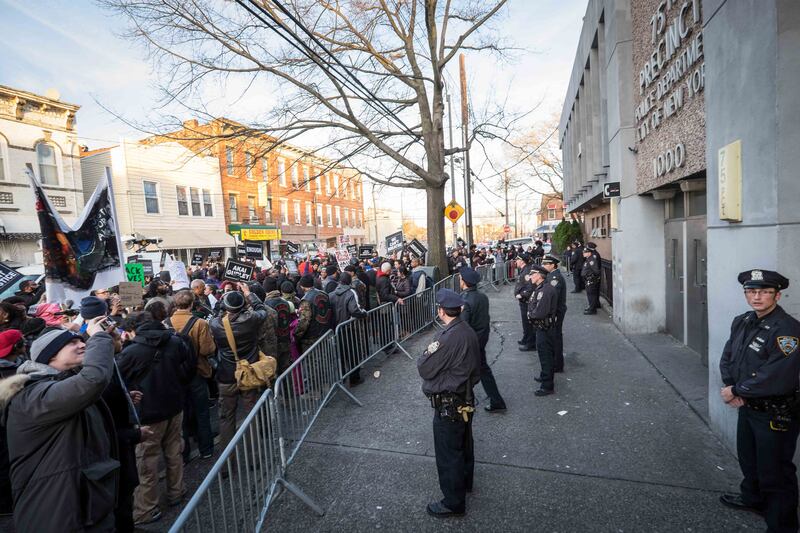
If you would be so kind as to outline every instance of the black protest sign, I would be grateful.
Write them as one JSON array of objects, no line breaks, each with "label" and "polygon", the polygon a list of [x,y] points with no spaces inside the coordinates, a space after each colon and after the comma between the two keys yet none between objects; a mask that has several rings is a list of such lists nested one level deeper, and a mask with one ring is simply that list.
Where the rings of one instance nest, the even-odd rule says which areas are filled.
[{"label": "black protest sign", "polygon": [[138,259],[138,255],[133,255],[129,256],[126,262],[129,263],[135,263],[139,262]]},{"label": "black protest sign", "polygon": [[245,257],[246,255],[246,248],[244,244],[241,244],[237,245],[237,255],[240,257]]},{"label": "black protest sign", "polygon": [[263,246],[262,242],[256,241],[244,241],[245,252],[245,256],[250,259],[263,259]]},{"label": "black protest sign", "polygon": [[233,260],[234,259],[228,259],[225,266],[225,269],[223,278],[227,280],[242,282],[247,282],[251,280],[254,269],[254,266],[249,264]]},{"label": "black protest sign", "polygon": [[424,257],[427,252],[427,248],[415,238],[408,245],[408,249],[415,255],[420,258]]},{"label": "black protest sign", "polygon": [[287,253],[292,254],[298,253],[299,251],[299,245],[290,241],[286,241],[285,245]]},{"label": "black protest sign", "polygon": [[192,257],[192,259],[191,264],[197,266],[197,265],[201,265],[203,262],[203,255],[200,253],[194,253]]},{"label": "black protest sign", "polygon": [[290,259],[286,259],[285,263],[287,270],[290,275],[295,275],[299,274],[299,270],[296,261]]},{"label": "black protest sign", "polygon": [[402,249],[403,247],[403,232],[399,231],[390,235],[385,238],[387,251],[387,254],[391,254]]},{"label": "black protest sign", "polygon": [[371,258],[376,249],[376,245],[372,244],[363,245],[359,246],[358,251],[358,255],[359,259],[366,259]]},{"label": "black protest sign", "polygon": [[219,260],[222,256],[223,254],[222,250],[211,250],[209,254],[210,259],[213,260]]},{"label": "black protest sign", "polygon": [[358,254],[358,246],[356,245],[348,245],[346,248],[351,257],[356,257]]},{"label": "black protest sign", "polygon": [[23,277],[23,275],[3,263],[0,263],[0,293],[7,287],[15,283]]},{"label": "black protest sign", "polygon": [[138,263],[142,264],[145,276],[150,276],[151,278],[154,274],[153,264],[152,260],[142,260]]}]

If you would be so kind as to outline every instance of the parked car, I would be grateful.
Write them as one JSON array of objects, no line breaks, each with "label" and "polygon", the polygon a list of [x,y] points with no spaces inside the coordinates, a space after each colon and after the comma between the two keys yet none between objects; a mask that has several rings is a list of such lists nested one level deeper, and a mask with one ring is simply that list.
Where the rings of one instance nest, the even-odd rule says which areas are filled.
[{"label": "parked car", "polygon": [[[42,283],[44,278],[44,274],[26,274],[14,283],[8,286],[0,295],[0,301],[15,295],[16,292],[20,290],[19,286],[23,281],[32,280],[38,283]],[[19,269],[20,271],[25,269]]]}]

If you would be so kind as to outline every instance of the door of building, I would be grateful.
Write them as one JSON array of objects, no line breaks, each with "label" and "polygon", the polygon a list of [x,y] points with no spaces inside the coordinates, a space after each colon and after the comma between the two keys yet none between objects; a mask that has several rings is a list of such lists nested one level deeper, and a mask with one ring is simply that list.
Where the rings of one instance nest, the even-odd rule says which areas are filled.
[{"label": "door of building", "polygon": [[706,216],[687,218],[686,223],[686,243],[687,267],[686,275],[687,321],[686,342],[688,346],[701,355],[703,364],[708,366],[708,325],[707,302],[707,285],[706,228]]},{"label": "door of building", "polygon": [[684,220],[668,220],[665,224],[666,311],[666,324],[667,332],[680,341],[684,343],[684,224]]}]

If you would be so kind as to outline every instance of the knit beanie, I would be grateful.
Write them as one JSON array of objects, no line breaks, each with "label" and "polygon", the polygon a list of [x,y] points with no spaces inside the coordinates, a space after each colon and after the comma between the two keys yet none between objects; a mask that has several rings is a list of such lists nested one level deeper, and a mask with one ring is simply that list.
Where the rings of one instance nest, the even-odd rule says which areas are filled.
[{"label": "knit beanie", "polygon": [[309,275],[304,275],[300,280],[300,286],[306,288],[310,288],[314,286],[314,280],[313,276]]},{"label": "knit beanie", "polygon": [[231,291],[224,294],[222,302],[226,310],[232,312],[237,312],[243,308],[245,304],[245,299],[242,293],[238,291]]},{"label": "knit beanie", "polygon": [[41,364],[47,364],[60,350],[74,339],[81,339],[83,338],[79,335],[67,330],[55,329],[42,334],[31,344],[30,351],[30,359]]},{"label": "knit beanie", "polygon": [[280,289],[283,294],[294,294],[295,292],[295,288],[291,281],[286,280],[288,281],[285,281],[281,284]]},{"label": "knit beanie", "polygon": [[85,320],[89,320],[97,317],[106,315],[108,310],[106,301],[95,296],[89,296],[82,299],[80,305],[80,311],[81,317]]}]

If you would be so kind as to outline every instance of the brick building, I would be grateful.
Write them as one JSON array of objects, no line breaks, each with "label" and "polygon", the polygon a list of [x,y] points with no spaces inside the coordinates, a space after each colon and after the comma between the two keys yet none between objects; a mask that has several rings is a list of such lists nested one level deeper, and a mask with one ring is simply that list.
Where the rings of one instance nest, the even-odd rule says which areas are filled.
[{"label": "brick building", "polygon": [[564,216],[564,207],[562,199],[560,195],[542,195],[539,208],[536,212],[536,230],[533,232],[541,238],[549,239],[554,231],[556,226],[561,222]]}]

